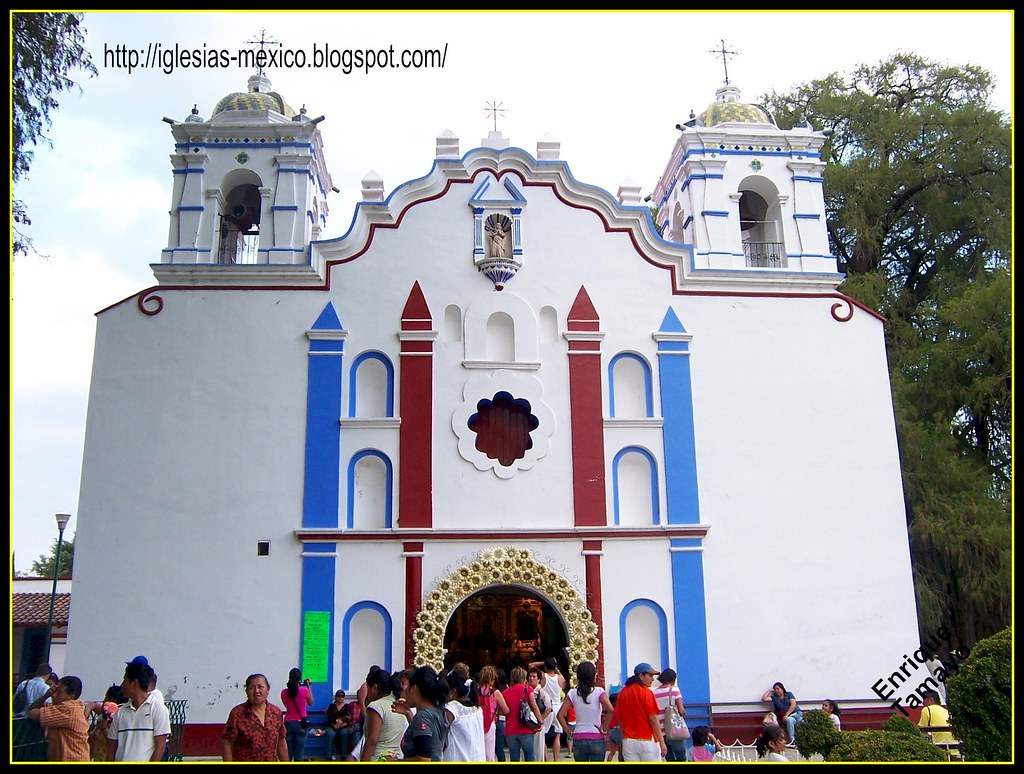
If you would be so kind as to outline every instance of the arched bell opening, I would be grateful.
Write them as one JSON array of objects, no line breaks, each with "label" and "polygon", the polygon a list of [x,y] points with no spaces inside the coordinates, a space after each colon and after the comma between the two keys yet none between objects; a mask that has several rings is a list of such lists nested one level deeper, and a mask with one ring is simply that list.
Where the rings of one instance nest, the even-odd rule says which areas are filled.
[{"label": "arched bell opening", "polygon": [[739,217],[742,242],[746,266],[780,268],[787,266],[783,241],[783,228],[777,188],[766,178],[752,175],[741,182],[738,189],[740,195],[739,208]]},{"label": "arched bell opening", "polygon": [[248,170],[235,170],[225,178],[225,189],[224,204],[219,216],[219,226],[218,263],[228,265],[257,263],[258,255],[261,213],[260,181],[257,175]]}]

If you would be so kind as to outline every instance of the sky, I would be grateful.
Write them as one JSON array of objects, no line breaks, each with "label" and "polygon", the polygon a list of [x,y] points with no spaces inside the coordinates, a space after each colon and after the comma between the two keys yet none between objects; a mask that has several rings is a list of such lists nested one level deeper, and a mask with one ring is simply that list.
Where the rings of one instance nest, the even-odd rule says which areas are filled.
[{"label": "sky", "polygon": [[204,119],[223,95],[244,90],[251,71],[235,66],[163,70],[118,67],[117,46],[239,50],[262,30],[312,63],[315,49],[445,49],[444,68],[355,70],[271,67],[266,71],[274,86],[296,110],[304,104],[311,117],[321,116],[327,166],[340,194],[332,194],[325,239],[346,231],[366,173],[373,168],[383,179],[386,192],[430,170],[436,135],[448,128],[460,138],[461,153],[481,144],[492,124],[482,108],[495,99],[506,109],[497,126],[514,145],[532,152],[545,133],[561,142],[561,155],[577,179],[615,192],[624,181],[635,181],[647,195],[663,171],[677,135],[674,126],[707,107],[723,77],[721,60],[708,52],[722,40],[739,54],[729,61],[729,77],[748,100],[906,51],[954,65],[975,64],[994,76],[992,106],[1009,113],[1012,97],[1012,16],[1007,13],[457,13],[265,13],[85,14],[84,25],[97,76],[72,75],[82,88],[63,95],[47,135],[53,144],[37,146],[30,174],[14,192],[28,207],[36,253],[15,259],[12,270],[12,542],[17,570],[24,571],[56,538],[55,512],[72,513],[66,537],[75,532],[96,311],[155,283],[150,268],[166,245],[173,141],[163,116],[183,121],[195,104]]}]

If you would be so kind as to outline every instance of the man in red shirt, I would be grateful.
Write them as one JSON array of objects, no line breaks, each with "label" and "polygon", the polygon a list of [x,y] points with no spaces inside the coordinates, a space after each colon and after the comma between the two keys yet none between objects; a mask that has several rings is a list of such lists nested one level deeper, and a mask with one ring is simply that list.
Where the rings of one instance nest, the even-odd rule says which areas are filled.
[{"label": "man in red shirt", "polygon": [[616,705],[616,712],[622,731],[622,757],[624,761],[658,761],[667,755],[667,748],[662,733],[658,705],[651,688],[654,678],[659,673],[649,663],[643,662],[634,667],[634,676],[629,679],[619,695]]}]

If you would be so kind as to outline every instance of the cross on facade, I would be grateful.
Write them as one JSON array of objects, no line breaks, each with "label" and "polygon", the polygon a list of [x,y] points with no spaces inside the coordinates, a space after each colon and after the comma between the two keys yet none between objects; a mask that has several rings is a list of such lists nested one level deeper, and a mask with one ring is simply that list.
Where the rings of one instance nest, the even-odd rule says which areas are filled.
[{"label": "cross on facade", "polygon": [[497,132],[497,118],[499,114],[503,115],[506,111],[503,107],[503,103],[496,100],[497,99],[493,99],[487,103],[483,109],[489,116],[493,118],[494,124],[494,131]]},{"label": "cross on facade", "polygon": [[725,79],[725,85],[729,84],[727,65],[727,56],[734,56],[739,54],[740,52],[726,49],[726,45],[724,39],[720,39],[720,49],[712,49],[708,52],[722,57]]},{"label": "cross on facade", "polygon": [[[248,44],[258,45],[261,53],[262,53],[267,46],[272,45],[283,46],[282,42],[266,37],[266,29],[260,29],[260,39],[252,39],[244,42]],[[257,60],[258,69],[257,70],[258,75],[264,75],[264,69],[261,63],[266,60],[261,55]]]}]

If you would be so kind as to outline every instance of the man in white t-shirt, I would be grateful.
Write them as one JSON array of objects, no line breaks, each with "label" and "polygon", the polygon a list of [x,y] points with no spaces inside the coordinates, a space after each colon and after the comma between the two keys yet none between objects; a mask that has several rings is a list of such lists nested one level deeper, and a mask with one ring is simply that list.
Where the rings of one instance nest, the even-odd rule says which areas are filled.
[{"label": "man in white t-shirt", "polygon": [[107,732],[109,758],[118,761],[161,761],[170,733],[169,713],[160,694],[152,689],[154,674],[152,668],[136,659],[127,664],[121,690],[129,701],[120,706],[112,719]]}]

